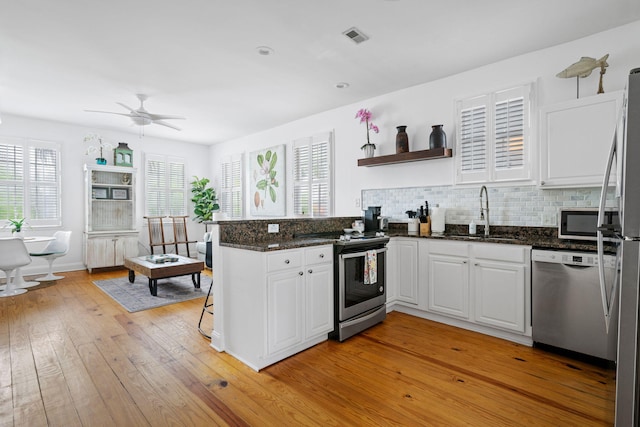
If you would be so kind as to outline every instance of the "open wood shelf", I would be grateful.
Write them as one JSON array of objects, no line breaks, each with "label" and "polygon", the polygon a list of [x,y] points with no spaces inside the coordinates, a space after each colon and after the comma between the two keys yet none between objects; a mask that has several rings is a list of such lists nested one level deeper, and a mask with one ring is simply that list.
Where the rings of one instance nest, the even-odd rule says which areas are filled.
[{"label": "open wood shelf", "polygon": [[374,157],[370,158],[358,159],[358,166],[377,166],[397,163],[401,163],[418,161],[435,159],[448,158],[452,157],[452,149],[448,148],[436,148],[429,150],[424,150]]}]

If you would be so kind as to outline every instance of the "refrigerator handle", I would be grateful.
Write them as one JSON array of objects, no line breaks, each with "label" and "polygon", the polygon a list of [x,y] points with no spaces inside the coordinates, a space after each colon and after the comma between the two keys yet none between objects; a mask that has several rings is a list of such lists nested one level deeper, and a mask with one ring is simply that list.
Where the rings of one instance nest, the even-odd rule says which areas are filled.
[{"label": "refrigerator handle", "polygon": [[614,133],[611,147],[603,180],[598,215],[597,240],[598,265],[601,296],[605,322],[606,330],[607,334],[609,330],[611,311],[613,305],[613,300],[615,297],[615,290],[618,280],[614,280],[612,295],[612,300],[608,301],[609,299],[606,292],[606,287],[604,267],[604,247],[603,232],[610,230],[605,221],[605,211],[607,192],[613,163],[617,158],[617,131]]}]

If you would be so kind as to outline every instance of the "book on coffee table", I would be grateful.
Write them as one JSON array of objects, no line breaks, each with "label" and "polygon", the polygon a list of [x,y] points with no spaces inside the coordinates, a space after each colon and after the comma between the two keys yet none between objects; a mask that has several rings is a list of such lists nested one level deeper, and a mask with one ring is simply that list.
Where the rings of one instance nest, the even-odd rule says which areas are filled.
[{"label": "book on coffee table", "polygon": [[149,255],[145,257],[146,261],[157,264],[161,264],[169,262],[176,262],[180,259],[179,258],[173,255],[167,254],[161,254],[157,255]]}]

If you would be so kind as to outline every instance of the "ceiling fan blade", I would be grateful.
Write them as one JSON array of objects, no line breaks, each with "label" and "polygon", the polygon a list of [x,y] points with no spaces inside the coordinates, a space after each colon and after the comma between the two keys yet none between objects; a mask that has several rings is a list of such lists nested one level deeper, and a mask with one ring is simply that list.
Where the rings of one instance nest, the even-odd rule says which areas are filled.
[{"label": "ceiling fan blade", "polygon": [[160,120],[154,120],[152,123],[167,127],[180,131],[182,129],[174,125],[164,122]]},{"label": "ceiling fan blade", "polygon": [[118,102],[115,102],[119,105],[130,111],[132,113],[136,113],[136,110],[135,110],[128,106],[122,103]]},{"label": "ceiling fan blade", "polygon": [[185,120],[185,117],[173,115],[153,114],[149,113],[148,115],[150,119],[155,120],[175,119],[180,119]]},{"label": "ceiling fan blade", "polygon": [[83,110],[86,112],[90,112],[105,113],[109,114],[120,115],[128,117],[131,117],[131,114],[127,113],[122,113],[106,111],[96,110]]}]

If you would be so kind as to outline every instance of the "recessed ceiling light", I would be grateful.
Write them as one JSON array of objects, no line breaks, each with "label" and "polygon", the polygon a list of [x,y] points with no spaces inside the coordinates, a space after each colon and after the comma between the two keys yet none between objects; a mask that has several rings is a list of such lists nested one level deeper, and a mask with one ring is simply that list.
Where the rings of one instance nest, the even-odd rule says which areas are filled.
[{"label": "recessed ceiling light", "polygon": [[336,83],[335,87],[339,89],[345,89],[349,87],[350,86],[349,83],[343,82],[338,82],[340,83]]},{"label": "recessed ceiling light", "polygon": [[271,48],[267,46],[260,46],[256,48],[257,53],[260,55],[264,56],[268,56],[274,54],[274,50]]}]

